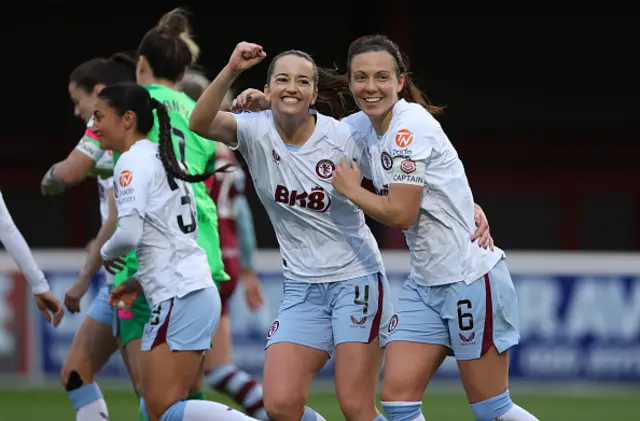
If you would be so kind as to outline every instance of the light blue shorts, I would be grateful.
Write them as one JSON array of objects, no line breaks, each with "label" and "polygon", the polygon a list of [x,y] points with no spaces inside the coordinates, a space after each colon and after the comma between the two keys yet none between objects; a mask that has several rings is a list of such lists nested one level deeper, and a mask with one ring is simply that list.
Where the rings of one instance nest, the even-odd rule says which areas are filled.
[{"label": "light blue shorts", "polygon": [[443,345],[449,348],[457,360],[467,360],[478,359],[494,345],[500,353],[519,343],[519,329],[517,296],[506,264],[502,259],[483,277],[470,284],[462,282],[431,287],[417,284],[413,279],[409,278],[405,281],[396,306],[397,314],[393,316],[387,329],[390,334],[389,341],[404,341]]},{"label": "light blue shorts", "polygon": [[149,351],[162,344],[167,343],[171,351],[204,351],[210,349],[212,337],[220,321],[221,309],[221,304],[219,292],[214,286],[192,292],[180,298],[176,297],[166,300],[153,307],[149,321],[145,326],[141,346],[142,351]]},{"label": "light blue shorts", "polygon": [[114,313],[114,308],[108,304],[109,291],[109,287],[105,285],[100,288],[98,293],[92,302],[86,316],[106,325],[112,325]]},{"label": "light blue shorts", "polygon": [[327,283],[310,283],[298,282],[286,279],[283,284],[283,298],[276,318],[267,333],[267,343],[265,348],[275,343],[282,342],[294,343],[325,351],[331,355],[336,346],[341,343],[350,342],[370,343],[378,337],[380,346],[386,346],[387,329],[393,310],[388,281],[383,273],[375,273],[367,276],[344,281]]}]

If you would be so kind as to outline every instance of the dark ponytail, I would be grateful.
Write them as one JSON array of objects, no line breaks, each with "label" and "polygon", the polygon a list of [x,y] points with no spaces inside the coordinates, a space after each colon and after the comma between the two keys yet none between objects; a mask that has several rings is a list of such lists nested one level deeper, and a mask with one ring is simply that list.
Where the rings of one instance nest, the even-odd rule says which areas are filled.
[{"label": "dark ponytail", "polygon": [[161,160],[166,172],[175,178],[191,183],[201,182],[209,178],[211,173],[193,174],[189,174],[180,164],[175,153],[172,137],[172,128],[167,108],[156,100],[152,99],[155,103],[155,107],[159,123],[159,151]]},{"label": "dark ponytail", "polygon": [[[173,147],[172,134],[172,128],[169,115],[166,106],[150,96],[146,89],[134,83],[118,83],[104,88],[97,96],[103,99],[121,116],[128,111],[133,111],[136,115],[136,130],[146,135],[152,130],[155,120],[154,111],[155,109],[159,125],[159,152],[161,161],[166,172],[175,178],[192,183],[204,181],[211,175],[207,173],[192,175],[188,173],[180,166]],[[216,172],[228,171],[230,165],[219,168]]]},{"label": "dark ponytail", "polygon": [[348,76],[341,75],[334,69],[321,68],[317,67],[318,77],[317,87],[318,93],[317,104],[321,107],[323,106],[327,108],[326,112],[321,110],[324,114],[330,115],[337,119],[341,119],[357,108],[353,102],[349,86]]}]

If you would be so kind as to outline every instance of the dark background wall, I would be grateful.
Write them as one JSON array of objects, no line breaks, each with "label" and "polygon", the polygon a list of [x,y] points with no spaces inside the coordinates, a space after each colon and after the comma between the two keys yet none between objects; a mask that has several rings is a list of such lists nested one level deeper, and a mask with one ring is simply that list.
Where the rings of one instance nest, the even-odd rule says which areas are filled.
[{"label": "dark background wall", "polygon": [[[269,12],[239,16],[213,3],[192,5],[193,27],[202,50],[201,64],[211,78],[223,67],[236,43],[242,40],[259,42],[271,56],[292,47],[310,52],[321,66],[344,65],[347,47],[354,38],[372,32],[383,32],[397,41],[410,58],[415,79],[434,103],[448,106],[440,120],[464,162],[476,200],[485,208],[498,244],[505,249],[592,249],[611,250],[640,249],[640,192],[638,99],[640,66],[636,62],[640,26],[630,17],[597,16],[585,17],[433,16],[410,11],[407,1],[394,1],[394,15],[383,2],[368,2],[364,11],[356,4],[330,16],[315,16],[307,11],[298,16],[281,14],[274,3]],[[82,134],[82,123],[74,117],[66,89],[69,72],[84,60],[124,50],[135,50],[140,39],[172,5],[155,2],[147,10],[106,8],[94,3],[75,8],[24,10],[3,21],[2,73],[3,77],[0,129],[0,188],[17,223],[33,247],[80,247],[97,231],[99,221],[95,183],[89,181],[57,198],[42,198],[38,183],[48,167],[66,156]],[[277,247],[275,237],[259,202],[249,187],[260,247]],[[235,89],[263,86],[267,63],[243,74]],[[387,247],[402,247],[404,241],[399,233],[373,223],[380,244]]]}]

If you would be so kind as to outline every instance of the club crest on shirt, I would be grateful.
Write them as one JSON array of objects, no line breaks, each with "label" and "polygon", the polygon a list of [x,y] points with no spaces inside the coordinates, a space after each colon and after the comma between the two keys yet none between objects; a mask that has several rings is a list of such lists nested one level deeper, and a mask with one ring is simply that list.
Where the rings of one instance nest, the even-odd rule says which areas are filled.
[{"label": "club crest on shirt", "polygon": [[391,156],[388,152],[384,151],[381,154],[381,163],[383,168],[387,171],[391,170],[393,163]]},{"label": "club crest on shirt", "polygon": [[325,180],[331,178],[335,169],[334,163],[330,160],[326,159],[322,159],[317,163],[316,168],[316,172],[319,177]]}]

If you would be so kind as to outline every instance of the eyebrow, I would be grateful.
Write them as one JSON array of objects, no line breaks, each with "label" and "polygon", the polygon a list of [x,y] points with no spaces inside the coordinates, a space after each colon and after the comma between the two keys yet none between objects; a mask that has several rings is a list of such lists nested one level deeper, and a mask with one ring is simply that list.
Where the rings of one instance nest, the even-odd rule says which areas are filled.
[{"label": "eyebrow", "polygon": [[[275,75],[275,77],[282,76],[290,77],[288,76],[291,76],[287,73],[279,73]],[[296,77],[300,78],[304,78],[311,79],[311,77],[306,75],[299,75]]]}]

